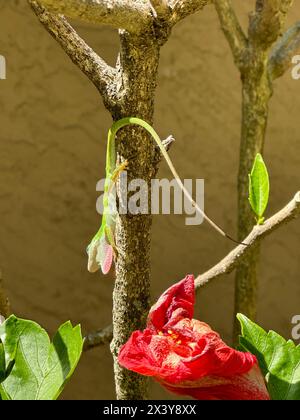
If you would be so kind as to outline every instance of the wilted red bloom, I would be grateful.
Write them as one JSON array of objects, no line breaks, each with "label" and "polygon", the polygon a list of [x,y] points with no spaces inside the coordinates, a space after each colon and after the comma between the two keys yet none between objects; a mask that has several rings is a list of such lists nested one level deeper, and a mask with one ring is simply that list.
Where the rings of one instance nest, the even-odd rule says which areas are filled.
[{"label": "wilted red bloom", "polygon": [[208,325],[193,318],[195,298],[194,277],[190,274],[185,279],[168,289],[151,309],[148,318],[147,328],[143,332],[135,331],[127,342],[121,349],[119,355],[119,363],[128,369],[144,375],[153,377],[170,391],[183,395],[188,395],[200,400],[268,400],[269,396],[255,356],[250,353],[239,352],[227,346],[221,339]]}]

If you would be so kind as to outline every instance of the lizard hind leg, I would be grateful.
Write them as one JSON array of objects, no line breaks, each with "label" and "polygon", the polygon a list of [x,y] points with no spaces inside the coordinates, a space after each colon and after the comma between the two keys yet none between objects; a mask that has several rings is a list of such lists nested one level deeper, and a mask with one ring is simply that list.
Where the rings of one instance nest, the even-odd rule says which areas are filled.
[{"label": "lizard hind leg", "polygon": [[116,182],[121,172],[127,169],[130,161],[126,160],[119,165],[118,165],[114,171],[111,176],[111,180],[114,184]]},{"label": "lizard hind leg", "polygon": [[114,233],[111,227],[107,226],[106,227],[105,232],[109,243],[113,250],[114,258],[116,260],[118,256],[118,253],[115,241],[114,234]]}]

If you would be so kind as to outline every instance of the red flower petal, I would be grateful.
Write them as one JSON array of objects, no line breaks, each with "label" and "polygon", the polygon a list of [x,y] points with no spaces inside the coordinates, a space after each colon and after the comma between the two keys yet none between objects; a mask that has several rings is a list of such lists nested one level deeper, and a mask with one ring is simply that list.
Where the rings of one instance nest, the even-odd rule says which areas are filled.
[{"label": "red flower petal", "polygon": [[171,318],[174,312],[179,309],[177,312],[177,318],[192,318],[194,310],[195,297],[194,280],[194,275],[188,275],[180,282],[172,286],[162,295],[154,306],[150,310],[148,318],[148,328],[157,330],[161,330]]},{"label": "red flower petal", "polygon": [[144,332],[136,331],[133,333],[127,343],[120,349],[118,360],[120,364],[128,369],[147,376],[160,376],[162,371],[164,370],[163,365],[171,350],[170,342],[166,336],[153,335],[152,331],[147,328]]},{"label": "red flower petal", "polygon": [[196,382],[190,383],[182,383],[177,386],[167,383],[159,382],[168,390],[179,395],[187,395],[199,400],[269,400],[270,398],[265,385],[263,377],[257,364],[256,363],[248,373],[242,375],[238,375],[226,378],[218,376],[207,376]]},{"label": "red flower petal", "polygon": [[219,335],[210,328],[207,324],[191,318],[193,314],[194,296],[194,276],[187,276],[184,280],[168,289],[151,309],[148,319],[148,328],[143,332],[138,331],[134,332],[128,341],[121,349],[119,355],[119,363],[123,366],[138,373],[153,377],[168,389],[178,394],[188,395],[198,399],[269,399],[265,384],[264,379],[259,369],[256,357],[250,353],[242,353],[231,348],[222,341]]}]

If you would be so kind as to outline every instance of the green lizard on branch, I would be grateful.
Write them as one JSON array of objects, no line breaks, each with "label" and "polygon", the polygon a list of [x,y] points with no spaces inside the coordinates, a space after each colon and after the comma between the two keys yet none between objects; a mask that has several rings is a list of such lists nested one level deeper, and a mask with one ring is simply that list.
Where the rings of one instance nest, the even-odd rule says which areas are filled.
[{"label": "green lizard on branch", "polygon": [[223,231],[220,227],[209,218],[193,199],[184,186],[160,138],[154,129],[146,122],[141,119],[133,117],[128,117],[119,120],[113,124],[108,133],[106,160],[106,177],[104,189],[103,204],[103,213],[101,227],[93,238],[87,249],[88,257],[88,270],[95,273],[100,267],[104,275],[110,271],[113,260],[117,255],[117,251],[114,238],[115,236],[115,228],[117,212],[116,205],[115,185],[119,175],[128,165],[128,160],[118,165],[116,165],[116,156],[115,139],[118,131],[122,128],[128,125],[137,125],[145,129],[151,135],[158,146],[170,169],[175,179],[186,197],[192,204],[196,211],[216,230],[223,236],[235,242],[237,242]]}]

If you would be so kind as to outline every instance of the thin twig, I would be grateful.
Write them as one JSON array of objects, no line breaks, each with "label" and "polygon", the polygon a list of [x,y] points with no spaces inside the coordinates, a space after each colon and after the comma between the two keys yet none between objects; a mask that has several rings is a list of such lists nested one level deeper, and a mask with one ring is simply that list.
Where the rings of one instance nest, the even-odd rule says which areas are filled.
[{"label": "thin twig", "polygon": [[274,46],[270,56],[269,63],[269,71],[272,79],[280,78],[292,65],[292,57],[299,51],[300,47],[300,22],[296,23],[284,33],[284,34],[277,42]]},{"label": "thin twig", "polygon": [[116,28],[125,29],[130,32],[138,32],[151,22],[152,18],[152,10],[150,2],[146,0],[68,0],[37,0],[38,3],[46,8],[49,12],[64,15],[70,18],[77,18],[92,23],[101,23],[110,25]]},{"label": "thin twig", "polygon": [[287,14],[294,0],[256,0],[256,11],[251,15],[249,25],[249,40],[255,47],[266,51],[270,47],[271,47],[281,34],[286,20]]},{"label": "thin twig", "polygon": [[63,16],[54,14],[49,12],[43,7],[33,0],[28,0],[32,8],[40,21],[52,36],[60,45],[71,59],[94,84],[102,95],[104,100],[108,100],[108,93],[110,86],[113,82],[116,73],[115,69],[111,67],[90,48],[67,21]]},{"label": "thin twig", "polygon": [[[167,139],[162,140],[162,143],[166,151],[168,152],[175,141],[175,138],[171,135],[166,138]],[[161,152],[160,148],[156,145],[156,153],[154,163],[155,166],[160,163],[163,159],[164,158],[162,153]]]},{"label": "thin twig", "polygon": [[84,346],[84,351],[86,351],[99,346],[101,345],[108,344],[112,341],[113,335],[113,329],[111,324],[110,326],[98,331],[90,333],[85,337]]},{"label": "thin twig", "polygon": [[171,0],[170,5],[172,10],[171,19],[171,24],[173,25],[175,24],[186,17],[197,12],[198,11],[202,10],[204,6],[211,2],[211,0]]},{"label": "thin twig", "polygon": [[214,4],[218,15],[220,20],[221,28],[227,40],[232,51],[233,56],[236,64],[239,67],[245,50],[247,46],[247,38],[243,31],[241,26],[238,20],[232,5],[231,0],[214,0]]},{"label": "thin twig", "polygon": [[212,268],[205,273],[196,277],[196,288],[200,288],[212,280],[216,279],[225,274],[231,273],[236,268],[243,258],[245,258],[251,249],[261,240],[283,225],[296,218],[300,215],[300,191],[295,196],[293,200],[277,213],[266,221],[262,226],[255,226],[244,242],[248,244],[248,246],[238,246],[232,251],[222,260]]}]

